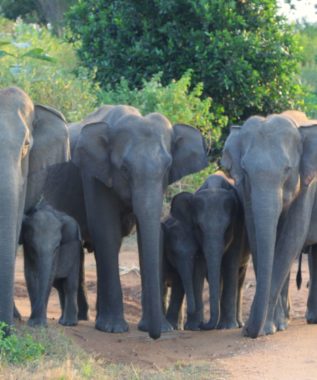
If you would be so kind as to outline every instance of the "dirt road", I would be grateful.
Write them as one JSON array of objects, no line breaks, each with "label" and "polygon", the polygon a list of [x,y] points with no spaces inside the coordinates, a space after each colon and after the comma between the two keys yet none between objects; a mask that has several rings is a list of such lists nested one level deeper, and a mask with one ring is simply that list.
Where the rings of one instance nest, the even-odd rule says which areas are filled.
[{"label": "dirt road", "polygon": [[[130,325],[130,332],[118,335],[102,333],[94,329],[96,282],[94,257],[87,254],[85,268],[90,307],[90,322],[82,322],[74,328],[65,328],[66,333],[88,352],[93,352],[110,363],[117,363],[132,364],[135,368],[159,370],[180,362],[193,363],[201,361],[213,362],[218,369],[223,372],[223,379],[244,380],[262,379],[269,380],[317,380],[317,325],[307,325],[304,318],[307,298],[307,290],[305,285],[299,292],[295,287],[296,265],[294,265],[291,282],[292,320],[288,330],[273,336],[263,337],[253,340],[242,337],[240,330],[197,332],[177,331],[165,334],[157,341],[151,341],[146,334],[138,331],[136,326],[140,316],[140,279],[138,271],[138,260],[137,251],[133,240],[129,240],[124,246],[120,255],[121,279],[123,288],[125,307],[125,316]],[[16,303],[23,317],[27,319],[30,309],[23,277],[23,260],[19,254],[17,264],[16,277]],[[253,296],[255,283],[252,268],[249,269],[245,285],[244,310],[245,319],[248,313]],[[48,317],[55,323],[59,316],[59,305],[56,293],[54,290],[49,302]],[[303,271],[303,284],[306,284],[308,277],[306,258],[304,258]],[[207,295],[205,291],[205,299],[207,304]]]}]

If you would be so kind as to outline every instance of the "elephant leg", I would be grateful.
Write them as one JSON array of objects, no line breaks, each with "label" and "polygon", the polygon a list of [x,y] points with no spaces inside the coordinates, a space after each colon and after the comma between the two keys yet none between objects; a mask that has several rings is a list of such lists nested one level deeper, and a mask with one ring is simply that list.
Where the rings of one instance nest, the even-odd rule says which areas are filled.
[{"label": "elephant leg", "polygon": [[307,304],[306,319],[308,324],[316,324],[317,322],[317,245],[313,245],[312,247],[312,251],[309,255],[310,280],[309,284],[309,294]]},{"label": "elephant leg", "polygon": [[278,331],[283,331],[288,328],[289,308],[289,300],[288,293],[289,287],[290,275],[289,273],[285,282],[280,295],[276,304],[274,314],[274,323]]},{"label": "elephant leg", "polygon": [[167,321],[171,324],[174,329],[180,329],[182,326],[182,308],[185,292],[180,278],[176,273],[172,280],[171,291],[171,295],[169,305],[166,313],[166,317]]},{"label": "elephant leg", "polygon": [[223,286],[221,298],[221,308],[220,319],[217,326],[218,329],[229,329],[236,328],[240,327],[236,317],[237,315],[238,281],[239,283],[239,269],[241,253],[241,243],[239,238],[239,245],[237,241],[233,241],[232,245],[224,255],[222,262],[222,278]]},{"label": "elephant leg", "polygon": [[80,260],[79,280],[78,293],[77,301],[78,305],[78,320],[89,320],[89,318],[88,311],[89,307],[87,299],[87,295],[85,283],[84,262],[84,258],[85,258],[83,249],[81,249]]},{"label": "elephant leg", "polygon": [[13,315],[14,319],[18,320],[19,321],[23,320],[22,319],[21,315],[14,302],[14,310]]},{"label": "elephant leg", "polygon": [[305,245],[307,235],[309,231],[310,224],[312,213],[312,207],[314,203],[315,191],[314,185],[302,192],[290,207],[278,234],[274,257],[270,297],[268,312],[266,322],[262,332],[265,334],[272,334],[276,332],[277,327],[274,322],[274,313],[277,302],[291,269],[292,264],[301,251],[303,246]]},{"label": "elephant leg", "polygon": [[205,259],[201,253],[201,256],[195,260],[194,271],[194,293],[196,309],[195,313],[191,314],[187,313],[187,319],[184,328],[186,330],[192,330],[194,331],[199,330],[204,319],[203,293],[204,281],[207,275]]},{"label": "elephant leg", "polygon": [[64,311],[65,307],[65,295],[63,283],[64,280],[62,279],[55,279],[53,283],[53,285],[58,292],[59,299],[61,311],[61,318],[63,318]]},{"label": "elephant leg", "polygon": [[31,314],[28,323],[31,326],[47,326],[46,314],[46,310],[45,306],[41,300],[40,301],[40,297],[39,280],[37,271],[28,261],[28,259],[25,259],[25,278],[31,304]]},{"label": "elephant leg", "polygon": [[101,331],[107,332],[120,333],[128,331],[128,325],[124,319],[123,310],[122,292],[119,273],[119,262],[118,257],[122,239],[120,213],[121,209],[119,200],[112,191],[108,189],[100,182],[91,178],[84,177],[83,180],[85,196],[85,201],[89,231],[94,246],[97,269],[97,314],[95,328]]},{"label": "elephant leg", "polygon": [[61,318],[59,319],[59,323],[65,326],[72,326],[77,325],[78,321],[77,293],[78,291],[78,271],[75,270],[70,273],[68,277],[63,280],[64,300],[64,309]]},{"label": "elephant leg", "polygon": [[[148,318],[149,313],[147,308],[147,304],[145,301],[144,285],[143,280],[145,278],[144,273],[143,257],[142,248],[142,244],[140,244],[141,238],[140,233],[138,227],[137,230],[137,235],[139,251],[139,260],[141,277],[142,293],[142,315],[141,319],[138,324],[138,330],[147,332],[148,330],[149,323]],[[161,324],[161,332],[165,332],[172,331],[173,327],[169,322],[163,312],[163,308],[162,307]],[[163,278],[162,267],[160,270],[161,284],[163,284]],[[162,288],[161,291],[162,293]]]}]

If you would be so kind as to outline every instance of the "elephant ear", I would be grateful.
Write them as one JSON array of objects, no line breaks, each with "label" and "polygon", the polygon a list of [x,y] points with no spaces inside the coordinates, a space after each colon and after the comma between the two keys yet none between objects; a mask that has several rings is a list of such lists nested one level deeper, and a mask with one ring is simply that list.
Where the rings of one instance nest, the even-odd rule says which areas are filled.
[{"label": "elephant ear", "polygon": [[190,126],[182,124],[177,124],[173,126],[172,151],[173,161],[169,176],[169,184],[174,182],[189,174],[199,171],[208,166],[207,151],[205,142],[200,132],[196,129]]},{"label": "elephant ear", "polygon": [[34,111],[33,128],[32,136],[33,142],[29,157],[29,163],[28,180],[25,210],[27,212],[38,202],[41,197],[49,168],[54,165],[62,163],[69,160],[70,156],[69,141],[68,132],[65,119],[63,115],[53,108],[41,105],[35,105]]},{"label": "elephant ear", "polygon": [[230,132],[230,133],[225,142],[222,155],[221,164],[225,170],[227,170],[235,181],[237,184],[242,177],[242,171],[240,166],[241,152],[241,126],[232,126]]},{"label": "elephant ear", "polygon": [[109,145],[107,134],[109,126],[104,122],[94,122],[85,125],[82,129],[75,148],[72,160],[81,170],[89,176],[95,177],[108,187],[112,187],[112,185]]},{"label": "elephant ear", "polygon": [[307,187],[311,182],[317,175],[317,148],[316,150],[317,142],[317,120],[311,120],[306,123],[302,123],[299,128],[302,137],[303,147],[301,158],[300,166],[300,170],[301,184]]},{"label": "elephant ear", "polygon": [[173,197],[171,204],[171,208],[170,212],[173,218],[186,223],[187,224],[192,224],[192,214],[191,203],[193,198],[193,194],[188,192],[182,192]]}]

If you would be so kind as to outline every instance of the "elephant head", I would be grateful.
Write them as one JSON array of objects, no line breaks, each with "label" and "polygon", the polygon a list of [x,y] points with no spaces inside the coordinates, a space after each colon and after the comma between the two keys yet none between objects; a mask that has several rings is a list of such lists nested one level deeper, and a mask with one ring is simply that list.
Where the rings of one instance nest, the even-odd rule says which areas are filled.
[{"label": "elephant head", "polygon": [[1,294],[0,299],[0,320],[12,324],[13,306],[13,288],[15,255],[21,227],[23,212],[30,209],[40,198],[48,166],[67,160],[69,151],[68,146],[68,136],[64,118],[55,110],[42,106],[34,106],[30,98],[21,90],[17,88],[8,88],[0,91],[0,109],[2,117],[0,123],[1,136],[0,147],[0,170],[3,177],[0,186],[0,257],[1,262],[0,283]]},{"label": "elephant head", "polygon": [[266,118],[255,116],[250,118],[240,127],[233,127],[225,143],[222,160],[222,165],[229,171],[236,182],[238,191],[244,206],[250,246],[256,271],[257,282],[255,295],[247,328],[247,334],[252,337],[257,337],[263,328],[267,314],[271,283],[271,278],[278,225],[281,215],[294,201],[300,192],[305,191],[317,174],[317,152],[315,148],[317,141],[317,122],[308,120],[305,115],[299,112],[289,111],[284,113],[272,115]]},{"label": "elephant head", "polygon": [[98,113],[93,117],[88,118],[88,123],[84,122],[74,149],[73,161],[80,169],[83,176],[96,179],[118,197],[120,203],[131,209],[136,218],[139,240],[139,247],[142,254],[142,260],[144,267],[144,275],[142,280],[144,293],[144,298],[149,314],[149,332],[152,337],[158,337],[160,333],[161,304],[159,275],[160,259],[159,249],[160,233],[160,220],[164,192],[168,184],[176,181],[186,175],[204,168],[207,164],[206,154],[203,139],[199,131],[189,126],[179,124],[172,126],[168,120],[161,114],[153,113],[143,117],[136,108],[125,106],[116,106],[109,109],[98,123]]},{"label": "elephant head", "polygon": [[164,246],[164,254],[168,262],[175,268],[181,279],[187,300],[187,312],[190,314],[194,314],[196,310],[194,291],[194,270],[195,260],[199,252],[199,246],[194,234],[191,211],[191,202],[193,195],[187,192],[183,192],[176,195],[173,199],[171,205],[170,215],[162,225],[163,226]]}]

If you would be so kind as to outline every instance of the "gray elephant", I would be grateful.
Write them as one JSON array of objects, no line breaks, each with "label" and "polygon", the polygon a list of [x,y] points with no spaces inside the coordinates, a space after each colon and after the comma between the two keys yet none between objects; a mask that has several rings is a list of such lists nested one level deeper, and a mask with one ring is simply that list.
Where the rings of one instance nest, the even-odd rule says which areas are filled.
[{"label": "gray elephant", "polygon": [[[205,182],[194,194],[184,193],[177,195],[173,201],[175,217],[185,225],[189,233],[194,234],[206,261],[207,276],[209,284],[210,320],[205,324],[200,325],[204,329],[212,329],[217,328],[224,329],[241,327],[243,323],[241,313],[242,288],[250,255],[245,231],[243,211],[235,189],[222,172],[217,174],[209,176]],[[202,282],[196,278],[195,281]]]},{"label": "gray elephant", "polygon": [[80,224],[84,240],[91,241],[95,254],[97,266],[97,310],[96,329],[108,332],[123,332],[129,330],[123,315],[122,293],[119,276],[118,255],[122,240],[136,222],[141,267],[143,316],[138,328],[148,330],[151,337],[156,338],[160,337],[163,317],[161,301],[160,282],[160,221],[164,191],[168,185],[188,174],[200,170],[208,164],[203,139],[199,131],[191,127],[179,124],[172,126],[164,116],[156,112],[143,117],[137,109],[129,106],[105,106],[87,117],[83,122],[70,126],[72,162],[61,171],[51,174],[46,195],[53,206],[66,212],[74,217]]},{"label": "gray elephant", "polygon": [[86,298],[84,282],[84,255],[79,227],[76,221],[71,217],[54,209],[47,202],[43,201],[24,218],[22,226],[21,239],[24,250],[24,268],[27,287],[31,303],[31,314],[28,324],[32,326],[47,326],[47,305],[52,286],[58,289],[62,312],[59,323],[66,326],[76,325],[78,321],[78,306],[80,306],[81,312],[79,319],[87,319],[88,304]]},{"label": "gray elephant", "polygon": [[21,227],[23,214],[31,209],[37,203],[41,196],[48,168],[52,165],[63,162],[68,159],[69,149],[68,134],[64,118],[60,113],[51,108],[34,104],[28,96],[20,89],[14,87],[0,90],[0,109],[1,115],[0,128],[1,132],[0,147],[0,170],[2,177],[0,185],[0,261],[1,265],[0,276],[0,321],[11,325],[13,317],[13,291],[15,258]]},{"label": "gray elephant", "polygon": [[[206,266],[199,245],[191,228],[191,224],[178,219],[174,217],[175,203],[177,206],[177,199],[187,193],[181,193],[172,199],[170,215],[162,222],[163,244],[163,303],[167,319],[174,329],[181,328],[183,324],[183,304],[185,293],[187,302],[187,317],[184,329],[199,330],[200,323],[203,321],[203,307],[202,294],[204,278],[206,277]],[[168,300],[168,288],[172,289]]]},{"label": "gray elephant", "polygon": [[[263,333],[268,334],[287,327],[287,320],[276,319],[275,314],[281,292],[286,283],[292,263],[304,245],[317,242],[316,229],[313,225],[317,222],[315,213],[317,160],[317,121],[308,120],[304,113],[296,111],[289,111],[281,114],[268,116],[267,118],[256,116],[250,118],[240,127],[233,127],[226,141],[223,152],[222,163],[236,181],[236,185],[245,210],[247,230],[257,278],[256,291],[246,329],[245,334],[254,338]],[[317,322],[317,302],[308,306],[309,320]]]}]

